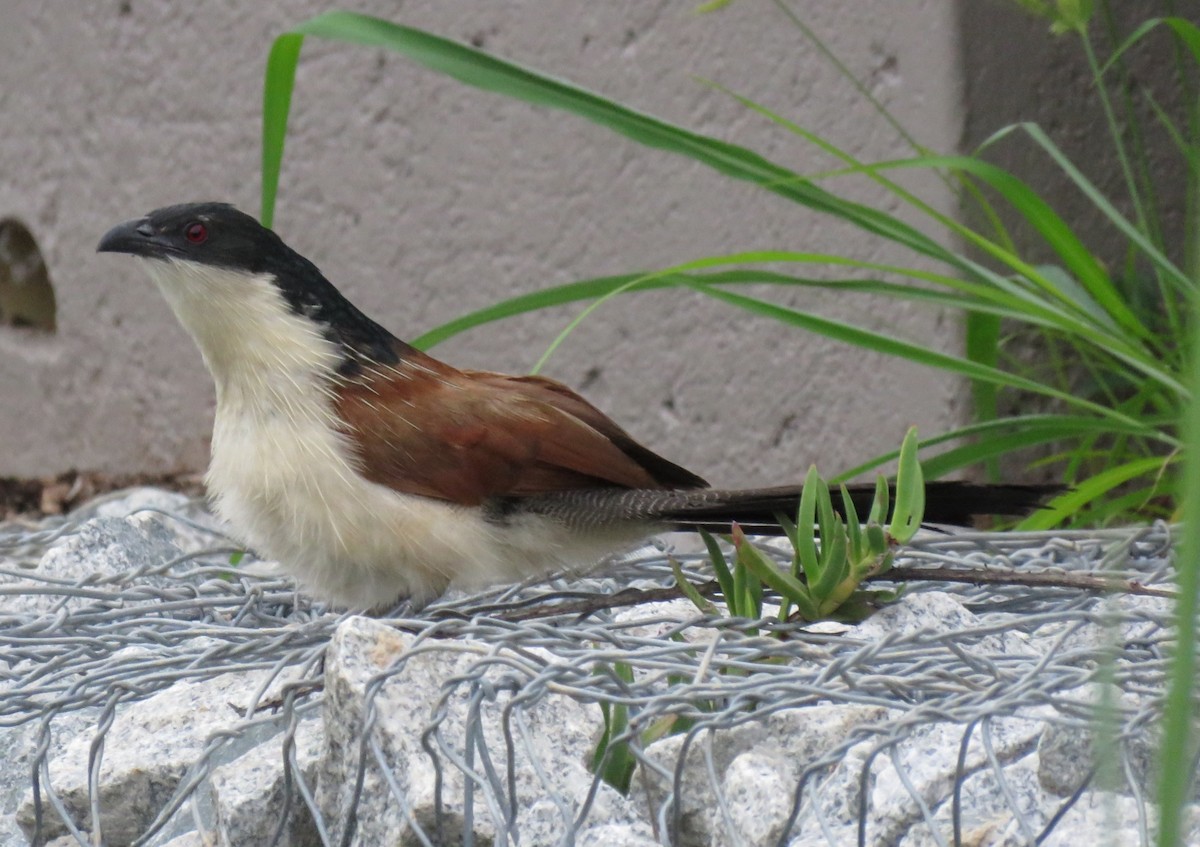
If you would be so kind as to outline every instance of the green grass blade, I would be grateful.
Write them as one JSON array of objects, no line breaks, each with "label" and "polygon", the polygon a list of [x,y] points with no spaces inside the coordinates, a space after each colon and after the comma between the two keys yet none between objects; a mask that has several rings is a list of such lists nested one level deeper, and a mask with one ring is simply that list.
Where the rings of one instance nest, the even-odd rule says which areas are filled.
[{"label": "green grass blade", "polygon": [[817,499],[817,522],[819,535],[821,542],[821,549],[818,558],[820,565],[820,570],[824,570],[830,561],[831,551],[830,540],[836,536],[842,534],[842,524],[833,508],[831,495],[827,483],[818,476],[816,485]]},{"label": "green grass blade", "polygon": [[[1150,332],[1127,306],[1099,261],[1048,203],[1024,182],[1003,169],[977,158],[962,156],[923,156],[914,158],[874,163],[848,169],[843,173],[884,171],[899,168],[944,168],[967,173],[983,181],[1002,196],[1024,220],[1035,229],[1055,252],[1065,267],[1077,278],[1106,314],[1140,337],[1150,337]],[[1047,280],[1032,266],[966,227],[953,226],[955,231],[1029,279],[1039,282],[1043,289],[1067,303],[1074,302]],[[1060,154],[1055,161],[1073,181],[1082,174]],[[1020,125],[1041,146],[1037,125]],[[1101,211],[1115,210],[1102,196],[1092,197],[1093,201],[1103,201]],[[1084,313],[1095,316],[1095,310],[1085,308]],[[1040,139],[1050,142],[1048,138],[1040,134]]]},{"label": "green grass blade", "polygon": [[1112,224],[1130,239],[1160,271],[1169,276],[1184,290],[1192,290],[1192,281],[1141,232],[1137,227],[1121,214],[1094,184],[1089,181],[1037,124],[1022,124],[1023,128],[1036,143],[1043,148],[1083,194],[1099,209]]},{"label": "green grass blade", "polygon": [[[1150,418],[1134,421],[1134,425],[1121,425],[1095,416],[1046,414],[1013,417],[963,426],[921,441],[920,450],[927,450],[945,443],[971,437],[1002,438],[1012,429],[1032,432],[1029,447],[1043,442],[1037,433],[1044,431],[1051,436],[1050,441],[1060,437],[1065,439],[1082,432],[1123,432],[1143,437],[1174,448],[1178,448],[1178,441],[1164,431],[1165,422]],[[895,460],[900,451],[894,450],[875,457],[834,477],[835,482],[850,480]],[[948,472],[970,463],[958,463],[948,466],[940,465],[940,454],[923,461],[923,468],[927,479],[936,479]]]},{"label": "green grass blade", "polygon": [[643,273],[633,273],[578,281],[512,297],[471,313],[465,314],[420,335],[409,342],[420,349],[426,350],[458,334],[483,325],[518,315],[585,300],[599,299],[619,290],[634,292],[674,287],[681,284],[681,279],[673,274],[667,273],[660,276]]},{"label": "green grass blade", "polygon": [[1200,66],[1200,28],[1193,22],[1183,18],[1171,17],[1161,21],[1170,27],[1191,53],[1196,63]]},{"label": "green grass blade", "polygon": [[261,202],[260,221],[263,226],[270,228],[272,224],[295,77],[295,71],[304,37],[296,34],[285,34],[275,40],[270,50],[265,72],[263,105]]},{"label": "green grass blade", "polygon": [[1165,495],[1162,485],[1151,485],[1106,499],[1097,504],[1089,504],[1088,508],[1080,512],[1082,525],[1090,527],[1104,527],[1117,520],[1122,525],[1129,525],[1131,516],[1151,512],[1152,501]]},{"label": "green grass blade", "polygon": [[[762,283],[882,295],[941,307],[960,308],[1001,318],[1020,320],[1068,333],[1087,332],[1085,328],[1060,311],[1021,298],[1001,289],[912,268],[865,262],[826,254],[758,251],[705,258],[658,271],[619,275],[578,281],[519,295],[457,318],[418,336],[409,342],[424,351],[456,335],[482,325],[532,311],[610,296],[614,292],[631,293],[675,287],[688,284],[735,285]],[[785,274],[774,271],[744,268],[704,273],[693,272],[723,265],[765,263],[833,264],[908,276],[915,280],[953,287],[955,291],[944,291],[875,279],[818,279]],[[1093,335],[1090,340],[1103,341]]]},{"label": "green grass blade", "polygon": [[[916,167],[938,171],[942,169],[971,173],[987,182],[1021,213],[1022,217],[1039,231],[1071,270],[1084,278],[1086,284],[1125,327],[1144,339],[1152,336],[1117,295],[1101,265],[1050,207],[1023,182],[1002,169],[976,158],[926,155],[896,161],[865,164],[833,145],[820,136],[778,115],[754,101],[716,85],[743,105],[804,138],[851,167],[829,172],[826,176],[862,173],[876,181],[899,199],[1004,263],[1017,272],[1037,282],[1043,290],[1053,294],[1054,290],[1033,268],[1004,246],[990,240],[925,202],[898,184],[881,176],[888,169]],[[941,257],[965,273],[980,273],[982,268],[960,254]],[[812,175],[798,179],[816,179]]]},{"label": "green grass blade", "polygon": [[[597,94],[451,40],[366,15],[343,11],[330,11],[303,22],[282,37],[306,35],[395,51],[433,70],[480,89],[502,94],[531,104],[562,110],[606,127],[641,144],[691,158],[733,178],[752,182],[789,200],[841,218],[869,232],[907,246],[920,254],[955,263],[955,254],[919,230],[890,214],[840,198],[802,179],[798,175],[748,149],[696,133],[626,107]],[[289,72],[284,62],[272,65],[269,58],[268,75]],[[273,124],[269,130],[270,138],[282,139],[283,127]],[[282,160],[282,146],[271,157]],[[264,139],[268,138],[268,128],[264,125]]]},{"label": "green grass blade", "polygon": [[1076,484],[1073,489],[1055,498],[1046,506],[1023,520],[1018,526],[1020,530],[1037,531],[1050,529],[1057,526],[1091,502],[1099,499],[1125,482],[1140,477],[1158,473],[1168,459],[1161,457],[1149,457],[1126,462],[1106,470]]},{"label": "green grass blade", "polygon": [[[813,315],[702,284],[688,283],[692,287],[718,299],[735,304],[749,311],[784,322],[839,341],[961,375],[973,379],[983,380],[1057,399],[1071,406],[1083,409],[1132,427],[1139,426],[1137,421],[1115,410],[1060,389],[1005,371],[897,339],[889,335],[873,332],[838,321]],[[1176,383],[1167,373],[1162,377]]]},{"label": "green grass blade", "polygon": [[[605,727],[592,758],[592,772],[599,771],[602,779],[623,793],[627,793],[636,761],[631,751],[627,740],[616,740],[628,730],[628,706],[622,703],[601,703]],[[633,683],[633,667],[623,662],[617,662],[612,669],[613,675],[622,682]],[[603,673],[600,668],[595,673]]]},{"label": "green grass blade", "polygon": [[1054,426],[1037,428],[1024,428],[1012,433],[984,438],[972,443],[948,450],[926,459],[923,464],[931,478],[939,478],[960,469],[974,466],[990,460],[1012,454],[1017,451],[1046,444],[1077,441],[1086,432],[1107,434],[1113,431],[1111,427],[1105,426],[1105,421],[1092,419],[1087,430],[1071,427]]},{"label": "green grass blade", "polygon": [[910,147],[919,152],[924,152],[925,148],[874,94],[871,86],[858,79],[849,68],[804,21],[782,0],[775,0],[775,4],[788,18],[791,23],[802,33],[805,38],[821,55],[827,63],[836,69],[839,75],[854,87],[858,95],[874,109]]},{"label": "green grass blade", "polygon": [[[969,310],[966,317],[965,334],[965,353],[969,360],[991,367],[997,367],[999,359],[999,349],[1001,334],[1001,320],[998,315],[986,313],[978,310]],[[975,381],[972,385],[974,414],[977,420],[991,420],[997,417],[997,392],[995,384]]]}]

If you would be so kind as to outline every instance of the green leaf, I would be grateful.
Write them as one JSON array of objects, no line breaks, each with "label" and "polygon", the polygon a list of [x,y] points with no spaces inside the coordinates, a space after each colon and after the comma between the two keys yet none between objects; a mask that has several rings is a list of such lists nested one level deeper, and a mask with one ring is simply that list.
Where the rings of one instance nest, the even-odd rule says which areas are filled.
[{"label": "green leaf", "polygon": [[886,479],[881,475],[877,475],[875,491],[868,517],[868,526],[875,525],[882,525],[887,521],[890,510],[890,487]]},{"label": "green leaf", "polygon": [[[868,164],[852,170],[878,171],[897,168],[945,168],[970,174],[986,183],[1000,194],[1028,224],[1034,228],[1055,252],[1067,270],[1077,278],[1093,300],[1101,305],[1107,327],[1114,320],[1138,338],[1149,338],[1151,334],[1129,307],[1115,287],[1100,262],[1049,204],[1024,182],[1003,169],[977,158],[965,156],[922,156],[913,158]],[[1036,266],[1030,265],[966,227],[954,227],[957,233],[1006,264],[1064,303],[1071,304],[1069,297],[1044,278]],[[1018,124],[1020,128],[1046,149],[1072,180],[1086,182],[1078,171],[1057,149],[1035,124]],[[1105,213],[1118,214],[1107,201],[1089,194]]]},{"label": "green leaf", "polygon": [[668,557],[677,585],[686,597],[703,613],[707,615],[714,615],[718,614],[716,607],[696,589],[694,585],[687,580],[677,560],[673,557]]},{"label": "green leaf", "polygon": [[817,506],[819,495],[820,478],[815,465],[811,465],[805,479],[800,498],[796,526],[796,538],[794,543],[797,557],[809,583],[815,582],[820,572],[820,560],[816,542]]},{"label": "green leaf", "polygon": [[731,616],[739,616],[734,610],[734,605],[737,597],[733,575],[728,566],[725,558],[715,538],[706,530],[700,528],[699,533],[705,545],[717,579]]},{"label": "green leaf", "polygon": [[874,523],[870,523],[866,528],[866,535],[868,543],[868,547],[872,555],[876,557],[881,556],[889,550],[890,546],[886,533],[881,525]]},{"label": "green leaf", "polygon": [[[611,704],[601,700],[600,705],[605,727],[592,757],[592,772],[599,772],[603,780],[624,794],[628,792],[636,760],[630,750],[628,740],[614,741],[628,730],[628,707],[621,703]],[[628,663],[618,662],[610,669],[606,666],[598,666],[593,673],[598,675],[608,673],[625,683],[633,682],[633,669]]]},{"label": "green leaf", "polygon": [[828,486],[824,479],[817,476],[818,531],[822,542],[819,558],[822,569],[829,563],[830,548],[825,542],[826,538],[842,533],[842,523],[833,508],[832,501]]},{"label": "green leaf", "polygon": [[667,714],[653,721],[641,735],[641,742],[643,747],[647,746],[658,740],[681,731],[687,731],[680,726],[687,721],[679,714]]},{"label": "green leaf", "polygon": [[[751,181],[782,194],[842,206],[844,202],[830,196],[823,202],[819,189],[782,185],[777,182],[796,175],[749,150],[689,131],[625,107],[589,91],[504,60],[461,43],[375,17],[344,11],[330,11],[309,19],[275,41],[307,35],[395,51],[431,69],[466,84],[540,106],[564,110],[616,131],[642,144],[688,156],[732,177]],[[294,76],[294,60],[289,70],[287,56],[277,57],[273,46],[268,62],[268,74],[275,77]],[[880,215],[864,207],[863,216],[876,219]],[[280,128],[271,125],[272,138],[280,136]]]},{"label": "green leaf", "polygon": [[896,493],[894,509],[888,532],[901,544],[907,543],[919,528],[923,518],[925,502],[924,482],[920,463],[917,457],[918,440],[916,427],[909,427],[900,450],[896,481]]},{"label": "green leaf", "polygon": [[852,568],[848,556],[848,547],[846,533],[839,526],[836,530],[822,535],[821,542],[824,562],[821,573],[815,583],[810,580],[809,585],[810,593],[822,613],[829,613],[822,605],[834,594],[835,590],[851,573]]},{"label": "green leaf", "polygon": [[[1037,124],[1021,124],[1022,128],[1037,144],[1043,148],[1076,186],[1116,228],[1126,235],[1154,265],[1156,269],[1168,275],[1187,292],[1193,290],[1193,282],[1163,254],[1138,228],[1119,212],[1116,208],[1092,182],[1086,177]],[[1113,296],[1120,298],[1114,290]],[[1102,301],[1107,308],[1109,303]]]},{"label": "green leaf", "polygon": [[1094,12],[1094,0],[1058,0],[1058,18],[1056,25],[1060,31],[1075,31],[1086,37],[1088,25]]},{"label": "green leaf", "polygon": [[[410,343],[424,350],[473,327],[521,314],[585,300],[601,300],[619,293],[632,293],[688,285],[736,285],[766,283],[790,287],[808,287],[882,295],[939,307],[967,309],[999,318],[1008,318],[1066,332],[1083,329],[1052,305],[1030,300],[1027,294],[908,267],[865,262],[824,254],[783,251],[754,251],[699,259],[661,270],[578,281],[519,295],[454,319],[413,339]],[[810,278],[757,269],[739,269],[700,274],[688,272],[734,264],[776,263],[840,265],[873,272],[895,274],[953,289],[944,291],[875,279],[848,279]]]},{"label": "green leaf", "polygon": [[1111,317],[1096,300],[1087,289],[1080,285],[1077,280],[1062,268],[1056,265],[1037,265],[1037,270],[1040,276],[1052,285],[1059,296],[1069,302],[1081,312],[1086,313],[1097,325],[1107,325],[1111,328],[1116,327]]},{"label": "green leaf", "polygon": [[785,536],[795,549],[796,544],[797,534],[797,527],[794,521],[788,516],[782,513],[777,513],[775,516]]},{"label": "green leaf", "polygon": [[1077,441],[1087,434],[1115,434],[1124,432],[1141,436],[1147,435],[1140,429],[1132,431],[1113,425],[1102,419],[1067,415],[1063,416],[1032,416],[1027,424],[1020,418],[1010,418],[1005,422],[1016,428],[1013,432],[989,434],[973,442],[943,452],[924,460],[922,466],[927,477],[936,479],[958,469],[971,466],[990,458],[1008,455],[1020,450],[1060,441]]},{"label": "green leaf", "polygon": [[893,548],[889,548],[876,556],[868,574],[863,576],[877,576],[886,573],[893,566],[895,552]]},{"label": "green leaf", "polygon": [[845,517],[846,531],[849,542],[849,556],[851,560],[857,561],[864,557],[865,549],[865,541],[860,520],[845,484],[839,485]]},{"label": "green leaf", "polygon": [[818,609],[804,584],[780,569],[748,541],[741,528],[734,524],[733,539],[739,563],[762,584],[766,584],[797,606],[798,610],[806,620],[818,620]]}]

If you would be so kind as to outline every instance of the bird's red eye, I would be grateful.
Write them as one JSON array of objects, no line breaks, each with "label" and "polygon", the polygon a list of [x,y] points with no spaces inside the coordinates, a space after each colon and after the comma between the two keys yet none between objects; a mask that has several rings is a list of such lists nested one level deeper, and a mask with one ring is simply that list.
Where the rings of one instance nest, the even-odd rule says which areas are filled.
[{"label": "bird's red eye", "polygon": [[208,232],[206,226],[202,223],[197,221],[188,224],[184,230],[184,234],[187,241],[193,244],[202,244],[208,239]]}]

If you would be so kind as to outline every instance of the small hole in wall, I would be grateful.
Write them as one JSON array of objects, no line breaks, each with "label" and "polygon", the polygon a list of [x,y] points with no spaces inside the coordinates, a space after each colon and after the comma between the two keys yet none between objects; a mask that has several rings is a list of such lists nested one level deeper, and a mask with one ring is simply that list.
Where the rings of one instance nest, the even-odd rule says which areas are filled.
[{"label": "small hole in wall", "polygon": [[0,219],[0,326],[25,327],[49,333],[56,332],[56,300],[43,257],[32,234],[26,226],[15,218]]}]

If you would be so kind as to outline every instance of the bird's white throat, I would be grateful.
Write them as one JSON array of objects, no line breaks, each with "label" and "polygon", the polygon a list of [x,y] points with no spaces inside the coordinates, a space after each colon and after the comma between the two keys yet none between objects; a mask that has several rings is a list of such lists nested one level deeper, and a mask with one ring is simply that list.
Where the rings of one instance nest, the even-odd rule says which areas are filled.
[{"label": "bird's white throat", "polygon": [[267,400],[263,392],[285,402],[299,390],[308,397],[328,375],[335,373],[340,353],[311,320],[293,313],[270,275],[242,272],[178,259],[158,260],[143,260],[150,275],[183,326],[194,339],[216,383],[219,405],[228,392],[250,392],[251,397]]}]

